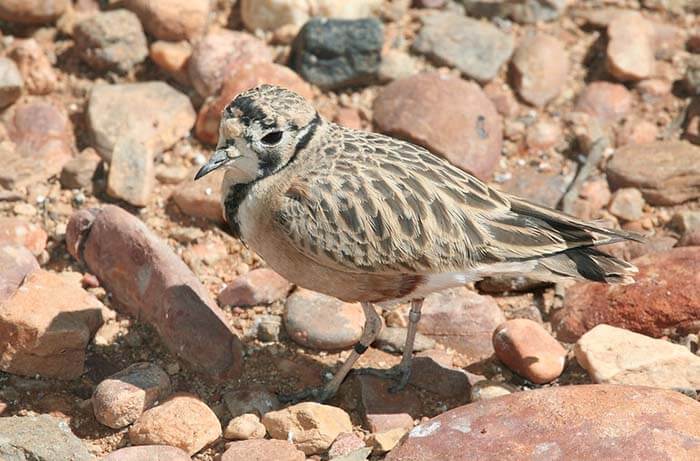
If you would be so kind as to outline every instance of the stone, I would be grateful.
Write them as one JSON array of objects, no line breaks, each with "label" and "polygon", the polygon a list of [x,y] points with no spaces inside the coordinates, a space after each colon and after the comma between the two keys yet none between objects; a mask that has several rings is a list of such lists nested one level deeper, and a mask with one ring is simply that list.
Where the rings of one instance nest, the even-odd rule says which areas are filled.
[{"label": "stone", "polygon": [[106,192],[111,197],[123,200],[136,207],[144,207],[148,204],[155,185],[155,168],[153,154],[142,142],[127,138],[119,138],[116,143],[111,158]]},{"label": "stone", "polygon": [[311,88],[300,76],[287,67],[272,63],[251,61],[241,65],[227,75],[219,95],[215,98],[206,102],[201,108],[197,119],[196,132],[197,139],[214,146],[218,141],[219,126],[223,109],[240,93],[250,88],[266,83],[281,86],[291,90],[310,100],[313,95]]},{"label": "stone", "polygon": [[288,281],[271,269],[267,268],[258,268],[236,278],[219,293],[218,300],[221,305],[240,306],[253,306],[271,304],[277,301],[282,300],[286,297],[292,287]]},{"label": "stone", "polygon": [[220,310],[197,278],[168,245],[153,234],[141,220],[118,207],[107,205],[100,209],[84,209],[74,214],[69,221],[66,233],[66,245],[71,255],[86,266],[112,295],[113,303],[124,312],[152,325],[167,348],[188,363],[193,370],[202,372],[215,379],[231,379],[237,377],[241,370],[242,346]]},{"label": "stone", "polygon": [[[407,335],[407,329],[400,327],[383,327],[373,344],[373,345],[378,348],[388,352],[403,353],[405,342]],[[416,333],[413,348],[413,352],[420,352],[425,350],[432,349],[435,345],[435,341],[425,336],[420,333]]]},{"label": "stone", "polygon": [[104,307],[100,301],[80,287],[51,272],[38,269],[29,273],[19,288],[0,305],[0,335],[8,340],[0,343],[0,369],[10,373],[25,376],[38,376],[67,380],[77,378],[83,373],[86,349],[91,337],[103,323],[105,318]]},{"label": "stone", "polygon": [[659,135],[659,129],[656,124],[647,120],[639,119],[627,118],[617,136],[617,146],[623,146],[629,144],[644,144],[654,142]]},{"label": "stone", "polygon": [[485,85],[483,89],[488,98],[492,101],[499,114],[505,117],[511,117],[517,115],[520,109],[520,106],[513,92],[507,84],[501,82],[493,81]]},{"label": "stone", "polygon": [[557,96],[561,91],[569,76],[569,58],[563,44],[557,39],[550,35],[541,33],[525,39],[521,42],[515,52],[511,61],[511,70],[513,85],[522,99],[535,106],[542,107]]},{"label": "stone", "polygon": [[551,320],[553,330],[560,341],[574,342],[593,327],[603,323],[655,337],[663,336],[675,330],[684,331],[694,328],[700,318],[700,247],[683,247],[665,251],[647,254],[632,261],[639,269],[639,274],[635,276],[635,283],[630,285],[609,285],[587,282],[577,283],[567,290],[563,308],[552,315]]},{"label": "stone", "polygon": [[188,97],[162,81],[115,84],[98,84],[91,89],[87,106],[87,122],[98,152],[105,160],[110,161],[112,152],[119,138],[128,138],[141,143],[153,152],[158,153],[170,147],[182,138],[188,135],[195,122],[195,112]]},{"label": "stone", "polygon": [[353,431],[349,415],[343,409],[313,402],[304,402],[276,411],[269,412],[263,416],[262,421],[270,435],[273,439],[288,440],[292,441],[296,447],[307,455],[311,455],[321,453],[328,449],[332,443],[340,433]]},{"label": "stone", "polygon": [[251,413],[238,416],[230,420],[223,433],[225,439],[236,440],[261,439],[265,437],[266,431],[265,426],[260,422],[260,418],[256,415]]},{"label": "stone", "polygon": [[160,0],[156,2],[148,0],[125,0],[124,7],[132,11],[138,16],[147,32],[160,40],[174,41],[195,39],[203,33],[208,23],[210,10],[210,0]]},{"label": "stone", "polygon": [[42,461],[47,460],[95,461],[95,459],[83,442],[71,432],[69,425],[61,419],[48,415],[39,415],[37,416],[16,416],[0,418],[0,454],[4,460],[11,461],[18,460],[35,460]]},{"label": "stone", "polygon": [[0,57],[0,108],[4,108],[13,103],[21,96],[24,84],[22,77],[14,61],[5,57]]},{"label": "stone", "polygon": [[252,461],[304,461],[306,458],[303,452],[298,450],[293,444],[285,440],[252,439],[250,440],[234,442],[228,445],[226,450],[221,457],[221,461],[237,461],[241,460]]},{"label": "stone", "polygon": [[136,363],[100,382],[96,387],[92,397],[93,410],[96,418],[100,423],[114,429],[120,429],[129,425],[137,420],[145,410],[147,410],[166,398],[171,392],[171,385],[170,380],[166,372],[156,365],[146,362]]},{"label": "stone", "polygon": [[358,110],[351,108],[340,107],[337,112],[333,119],[333,122],[351,129],[360,130],[362,129],[362,119],[360,114]]},{"label": "stone", "polygon": [[674,205],[700,197],[700,146],[696,146],[684,141],[661,141],[642,145],[630,145],[617,149],[607,165],[607,172],[608,180],[613,188],[633,187],[640,190],[645,201],[652,205]]},{"label": "stone", "polygon": [[442,344],[459,352],[465,357],[468,363],[478,362],[491,356],[494,352],[491,342],[491,336],[495,328],[506,320],[504,315],[492,297],[479,295],[465,288],[457,288],[434,293],[426,297],[422,311],[422,318],[418,325],[418,331]]},{"label": "stone", "polygon": [[445,398],[465,399],[470,387],[470,379],[468,374],[464,370],[447,365],[442,364],[430,357],[414,357],[412,361],[412,370],[409,383],[417,387],[433,393]]},{"label": "stone", "polygon": [[180,83],[187,85],[190,83],[188,72],[188,68],[189,60],[192,54],[192,45],[186,41],[172,42],[159,40],[152,43],[149,49],[149,56],[162,71]]},{"label": "stone", "polygon": [[69,0],[4,0],[0,5],[0,19],[13,23],[35,25],[46,24],[54,21],[66,11],[70,2]]},{"label": "stone", "polygon": [[408,431],[408,430],[400,428],[396,428],[385,432],[370,434],[368,441],[369,445],[373,447],[376,453],[385,453],[393,449]]},{"label": "stone", "polygon": [[191,456],[219,438],[222,434],[221,426],[214,412],[203,402],[193,395],[179,392],[157,406],[145,411],[129,429],[128,434],[130,442],[135,445],[169,445],[182,449]]},{"label": "stone", "polygon": [[245,387],[228,392],[223,395],[224,401],[232,417],[237,417],[246,414],[252,413],[261,416],[271,411],[279,410],[280,403],[276,395],[261,387]]},{"label": "stone", "polygon": [[690,351],[687,347],[607,325],[601,324],[584,334],[577,342],[574,350],[578,363],[586,369],[596,383],[647,386],[666,389],[686,389],[695,390],[700,389],[700,357]]},{"label": "stone", "polygon": [[353,433],[340,433],[328,451],[328,456],[330,460],[347,455],[360,449],[365,448],[365,443],[363,440]]},{"label": "stone", "polygon": [[172,165],[158,164],[155,169],[155,177],[160,183],[172,185],[181,183],[187,179],[193,179],[190,175],[190,168],[180,165]]},{"label": "stone", "polygon": [[[506,192],[512,194],[517,195],[537,204],[555,208],[565,194],[573,180],[573,173],[566,173],[554,170],[542,171],[534,165],[525,165],[521,167],[515,167],[511,169],[512,177],[499,187]],[[607,205],[608,201],[607,199],[602,205]]]},{"label": "stone", "polygon": [[80,22],[76,25],[74,33],[77,52],[85,63],[97,70],[109,70],[124,74],[143,61],[148,54],[147,41],[140,22],[137,16],[128,10],[119,9],[96,14]]},{"label": "stone", "polygon": [[639,12],[630,11],[616,15],[609,24],[607,29],[608,41],[606,56],[606,63],[608,71],[617,79],[621,81],[635,81],[642,80],[651,76],[654,70],[654,50],[653,43],[655,32],[652,24],[645,19]]},{"label": "stone", "polygon": [[311,13],[309,3],[305,0],[241,0],[241,19],[248,30],[253,31],[257,29],[268,30],[274,30],[289,24],[300,27],[309,20]]},{"label": "stone", "polygon": [[373,432],[384,432],[396,428],[402,428],[409,429],[413,427],[413,417],[419,418],[424,413],[423,403],[415,390],[410,385],[401,392],[390,392],[389,388],[394,384],[389,380],[369,375],[359,375],[356,379],[359,385],[361,409],[364,421],[368,429]]},{"label": "stone", "polygon": [[559,377],[564,369],[567,351],[539,324],[531,320],[523,319],[511,319],[498,326],[493,335],[493,344],[496,357],[509,368],[535,384],[542,384],[550,382]]},{"label": "stone", "polygon": [[102,159],[93,148],[86,148],[70,160],[64,164],[60,174],[60,181],[63,188],[70,189],[83,189],[89,192],[93,192],[93,182],[100,166]]},{"label": "stone", "polygon": [[[10,140],[0,143],[0,155],[3,159],[3,167],[0,171],[0,188],[15,189],[38,183],[44,183],[51,177],[60,173],[61,169],[73,156],[75,149],[75,141],[72,124],[64,106],[53,100],[36,97],[23,98],[4,111],[3,119]],[[7,151],[3,151],[3,145]]]},{"label": "stone", "polygon": [[416,74],[418,70],[415,60],[410,54],[396,49],[391,49],[382,54],[377,76],[381,82],[389,82],[400,79],[409,77]]},{"label": "stone", "polygon": [[265,42],[247,33],[223,29],[210,32],[195,44],[188,65],[188,72],[190,80],[197,91],[202,97],[213,95],[220,89],[225,79],[231,74],[236,73],[240,66],[246,63],[272,62],[274,57],[271,49],[266,46]]},{"label": "stone", "polygon": [[489,380],[480,380],[470,387],[470,395],[469,397],[471,402],[476,402],[482,400],[488,400],[511,394],[516,391],[513,387],[505,383],[502,383]]},{"label": "stone", "polygon": [[610,213],[623,220],[628,221],[635,221],[639,219],[643,216],[643,212],[644,200],[640,191],[635,188],[623,188],[618,190],[613,195],[609,207]]},{"label": "stone", "polygon": [[700,56],[695,55],[690,58],[687,65],[684,77],[683,82],[687,91],[692,95],[700,95]]},{"label": "stone", "polygon": [[[607,459],[652,459],[658,457],[675,457],[691,459],[700,456],[700,427],[687,422],[700,419],[700,404],[677,392],[641,387],[603,385],[576,385],[540,389],[477,402],[448,411],[415,427],[401,443],[386,457],[387,461],[411,460],[418,461],[454,459],[454,453],[465,454],[462,458],[484,459],[493,458],[495,446],[502,453],[507,453],[513,459],[533,458],[544,459],[598,459],[602,454]],[[576,427],[576,437],[571,431]]]},{"label": "stone", "polygon": [[[224,171],[214,171],[198,181],[190,180],[181,185],[172,195],[173,200],[182,213],[192,217],[206,219],[220,223],[224,223],[223,213],[223,209],[221,201],[221,191]],[[193,179],[199,167],[195,167],[188,175],[189,178]]]},{"label": "stone", "polygon": [[562,139],[562,131],[558,123],[547,120],[539,120],[528,128],[526,134],[526,143],[529,148],[535,150],[546,150],[555,147]]},{"label": "stone", "polygon": [[331,18],[353,19],[357,19],[376,16],[382,11],[383,5],[381,0],[355,0],[351,2],[344,0],[318,0],[317,4],[315,9],[311,8],[314,15]]},{"label": "stone", "polygon": [[673,215],[669,225],[680,234],[680,239],[678,242],[678,246],[700,246],[700,211],[684,210]]},{"label": "stone", "polygon": [[278,342],[280,338],[280,334],[282,330],[282,317],[278,315],[261,315],[255,317],[253,321],[253,328],[258,339],[263,342]]},{"label": "stone", "polygon": [[187,453],[180,449],[175,447],[160,445],[144,445],[142,446],[136,446],[121,448],[110,453],[105,457],[101,461],[191,461],[190,457]]},{"label": "stone", "polygon": [[56,73],[49,58],[46,53],[35,39],[31,39],[15,40],[8,52],[8,56],[15,61],[23,78],[25,87],[29,94],[36,95],[45,95],[51,93],[57,87],[57,78]]},{"label": "stone", "polygon": [[[528,0],[523,2],[519,1],[511,1],[505,2],[508,6],[508,14],[514,21],[524,24],[533,24],[542,21],[552,21],[560,17],[565,11],[569,3],[565,0]],[[487,2],[479,2],[482,3],[489,3]]]},{"label": "stone", "polygon": [[611,124],[616,122],[623,118],[629,111],[632,105],[632,95],[623,85],[600,81],[589,83],[579,96],[574,110],[586,113],[597,118],[604,124]]},{"label": "stone", "polygon": [[512,36],[501,31],[496,27],[489,23],[447,12],[438,12],[420,17],[423,25],[412,47],[413,51],[425,55],[432,61],[439,65],[454,67],[467,77],[482,82],[488,82],[494,78],[503,64],[509,60],[514,48],[514,41]]},{"label": "stone", "polygon": [[358,342],[362,334],[365,318],[363,310],[360,303],[347,303],[332,297],[308,290],[299,288],[286,300],[284,316],[285,329],[292,340],[305,347],[322,350],[336,350],[349,348]]},{"label": "stone", "polygon": [[21,245],[25,247],[35,256],[39,256],[46,248],[48,236],[46,232],[39,226],[19,218],[4,217],[0,217],[0,245]]},{"label": "stone", "polygon": [[445,158],[454,165],[483,179],[488,179],[495,169],[500,159],[502,143],[501,119],[494,106],[478,85],[459,78],[433,72],[419,74],[408,78],[394,81],[380,90],[373,104],[374,122],[380,132],[409,141],[426,148],[435,154]]},{"label": "stone", "polygon": [[0,306],[6,300],[12,297],[28,275],[39,269],[39,265],[35,257],[26,247],[10,243],[0,243]]},{"label": "stone", "polygon": [[383,26],[376,18],[369,18],[352,20],[319,18],[308,21],[302,28],[294,41],[290,61],[290,66],[307,81],[325,90],[338,89],[369,84],[376,78],[379,67],[383,42]]},{"label": "stone", "polygon": [[446,0],[413,0],[413,6],[419,8],[423,8],[438,9],[444,7]]}]

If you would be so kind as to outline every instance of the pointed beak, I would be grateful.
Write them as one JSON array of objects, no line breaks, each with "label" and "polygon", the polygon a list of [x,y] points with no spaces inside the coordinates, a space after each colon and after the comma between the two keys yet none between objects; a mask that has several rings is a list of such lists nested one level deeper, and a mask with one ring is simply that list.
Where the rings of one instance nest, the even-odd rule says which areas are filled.
[{"label": "pointed beak", "polygon": [[239,155],[230,155],[229,150],[234,150],[233,146],[228,148],[220,148],[216,150],[207,163],[202,166],[200,170],[196,174],[194,180],[197,180],[201,178],[215,170],[221,167],[238,156]]}]

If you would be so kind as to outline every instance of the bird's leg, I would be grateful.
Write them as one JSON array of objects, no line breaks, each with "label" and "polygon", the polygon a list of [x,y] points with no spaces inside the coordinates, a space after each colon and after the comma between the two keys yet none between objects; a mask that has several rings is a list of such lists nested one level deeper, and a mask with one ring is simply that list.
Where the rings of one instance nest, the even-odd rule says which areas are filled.
[{"label": "bird's leg", "polygon": [[345,361],[329,382],[320,388],[312,388],[303,390],[300,392],[289,395],[283,395],[279,397],[282,402],[293,403],[308,399],[312,399],[319,402],[323,402],[335,395],[343,381],[361,355],[365,352],[374,341],[381,330],[382,325],[381,320],[371,303],[363,302],[361,304],[366,318],[362,335],[358,343],[354,347],[350,355]]}]

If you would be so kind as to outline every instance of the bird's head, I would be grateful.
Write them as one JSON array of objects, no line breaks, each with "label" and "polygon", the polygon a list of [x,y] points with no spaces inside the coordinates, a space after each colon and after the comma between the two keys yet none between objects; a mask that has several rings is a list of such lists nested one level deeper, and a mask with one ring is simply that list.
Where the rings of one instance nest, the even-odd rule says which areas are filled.
[{"label": "bird's head", "polygon": [[248,183],[277,172],[295,157],[299,151],[308,144],[322,121],[321,117],[311,104],[299,95],[287,89],[271,85],[261,85],[240,94],[224,109],[219,131],[219,140],[216,150],[209,160],[196,174],[195,180],[219,168],[224,168],[235,183]]}]

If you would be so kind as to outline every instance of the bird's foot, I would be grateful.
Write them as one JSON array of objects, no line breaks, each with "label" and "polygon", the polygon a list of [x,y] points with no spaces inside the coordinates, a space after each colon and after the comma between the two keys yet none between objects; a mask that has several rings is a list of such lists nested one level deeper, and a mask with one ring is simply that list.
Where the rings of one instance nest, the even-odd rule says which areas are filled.
[{"label": "bird's foot", "polygon": [[334,395],[336,390],[335,390],[326,386],[320,387],[307,388],[297,392],[288,394],[281,394],[277,396],[280,402],[288,404],[295,404],[304,401],[314,401],[319,403],[323,403],[329,399]]},{"label": "bird's foot", "polygon": [[395,383],[388,389],[390,393],[396,393],[404,389],[410,380],[411,372],[411,367],[400,364],[387,369],[369,368],[363,368],[355,370],[356,373],[360,375],[368,375],[390,380]]}]

